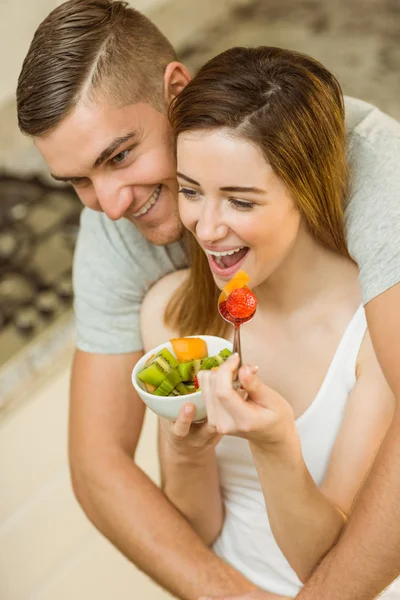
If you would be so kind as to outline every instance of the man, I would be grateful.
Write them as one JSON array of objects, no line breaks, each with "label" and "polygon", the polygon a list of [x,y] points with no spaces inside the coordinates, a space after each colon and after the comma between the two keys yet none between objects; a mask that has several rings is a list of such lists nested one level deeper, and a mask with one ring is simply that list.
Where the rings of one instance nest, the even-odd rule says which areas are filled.
[{"label": "man", "polygon": [[[74,269],[77,345],[72,374],[70,422],[70,459],[73,488],[88,517],[127,557],[177,597],[191,600],[203,596],[276,599],[282,598],[258,590],[208,549],[133,460],[145,410],[130,383],[130,371],[142,354],[139,326],[140,303],[149,287],[164,274],[187,264],[176,206],[177,189],[172,138],[166,112],[169,104],[191,78],[185,66],[178,62],[172,46],[146,18],[121,3],[108,0],[70,0],[54,10],[38,28],[22,68],[17,93],[20,130],[33,136],[55,179],[71,182],[87,208],[83,213]],[[381,365],[397,399],[398,408],[392,426],[346,532],[300,595],[304,600],[371,599],[400,573],[400,508],[396,498],[400,491],[400,368],[400,316],[400,251],[396,220],[400,218],[399,197],[400,126],[368,104],[348,99],[346,105],[352,185],[347,221],[349,247],[359,266],[370,330]]]}]

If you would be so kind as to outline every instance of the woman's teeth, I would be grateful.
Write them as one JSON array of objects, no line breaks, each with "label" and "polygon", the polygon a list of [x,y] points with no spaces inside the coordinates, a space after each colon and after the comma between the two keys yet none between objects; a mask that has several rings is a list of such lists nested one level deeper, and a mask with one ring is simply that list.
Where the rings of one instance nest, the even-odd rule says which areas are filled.
[{"label": "woman's teeth", "polygon": [[162,185],[160,184],[153,193],[148,201],[140,210],[135,213],[131,213],[133,217],[138,217],[143,215],[147,213],[153,205],[157,202],[161,189]]},{"label": "woman's teeth", "polygon": [[223,252],[219,252],[211,251],[206,249],[205,252],[212,255],[216,257],[220,257],[234,254],[234,253],[238,252],[244,248],[245,247],[240,247],[233,250]]},{"label": "woman's teeth", "polygon": [[[247,247],[240,247],[233,250],[218,252],[214,251],[206,250],[206,253],[212,255],[217,265],[221,268],[227,268],[238,262],[243,256],[247,253],[248,249]],[[234,258],[227,258],[238,253],[242,255]],[[246,252],[243,254],[243,250]]]}]

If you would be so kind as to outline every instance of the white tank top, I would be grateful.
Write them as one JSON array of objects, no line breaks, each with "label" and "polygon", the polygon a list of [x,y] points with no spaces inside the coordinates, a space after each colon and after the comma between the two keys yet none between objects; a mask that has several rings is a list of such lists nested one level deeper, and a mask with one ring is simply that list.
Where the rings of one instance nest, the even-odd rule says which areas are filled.
[{"label": "white tank top", "polygon": [[[232,565],[260,588],[273,593],[295,597],[302,585],[295,572],[291,567],[276,542],[272,533],[258,476],[247,441],[241,438],[225,436],[217,446],[217,454],[221,484],[226,513],[223,529],[220,536],[214,545],[215,552]],[[355,370],[357,358],[367,327],[364,309],[361,305],[347,327],[333,358],[323,382],[314,400],[296,422],[301,440],[304,460],[315,482],[320,486],[327,470],[332,450],[339,431],[349,394],[356,382]],[[400,593],[388,592],[382,596],[387,600],[400,599]]]}]

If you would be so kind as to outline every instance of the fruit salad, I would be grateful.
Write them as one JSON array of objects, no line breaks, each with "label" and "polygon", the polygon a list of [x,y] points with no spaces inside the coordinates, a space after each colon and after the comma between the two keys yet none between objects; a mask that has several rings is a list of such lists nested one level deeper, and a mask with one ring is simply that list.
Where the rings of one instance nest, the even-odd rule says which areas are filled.
[{"label": "fruit salad", "polygon": [[191,394],[199,390],[197,374],[200,370],[209,370],[222,364],[232,354],[228,348],[224,349],[214,356],[208,356],[207,344],[203,339],[194,337],[174,338],[170,340],[173,353],[167,348],[163,348],[155,355],[151,356],[137,376],[145,390],[153,395],[164,396],[177,396]]}]

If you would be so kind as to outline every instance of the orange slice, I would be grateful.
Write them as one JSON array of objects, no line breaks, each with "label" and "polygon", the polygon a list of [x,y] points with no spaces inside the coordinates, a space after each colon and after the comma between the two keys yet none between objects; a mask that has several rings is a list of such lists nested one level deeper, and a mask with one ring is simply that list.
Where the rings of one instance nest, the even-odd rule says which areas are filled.
[{"label": "orange slice", "polygon": [[153,385],[149,383],[144,382],[144,386],[146,390],[148,393],[152,393],[156,390],[156,386]]},{"label": "orange slice", "polygon": [[224,286],[223,290],[227,297],[235,289],[243,287],[247,285],[250,279],[246,272],[241,270],[236,273],[236,275]]},{"label": "orange slice", "polygon": [[170,340],[174,352],[178,361],[183,362],[205,358],[208,356],[208,350],[206,342],[200,338],[174,338]]},{"label": "orange slice", "polygon": [[155,354],[153,354],[146,360],[145,365],[145,366],[148,365],[155,356]]}]

